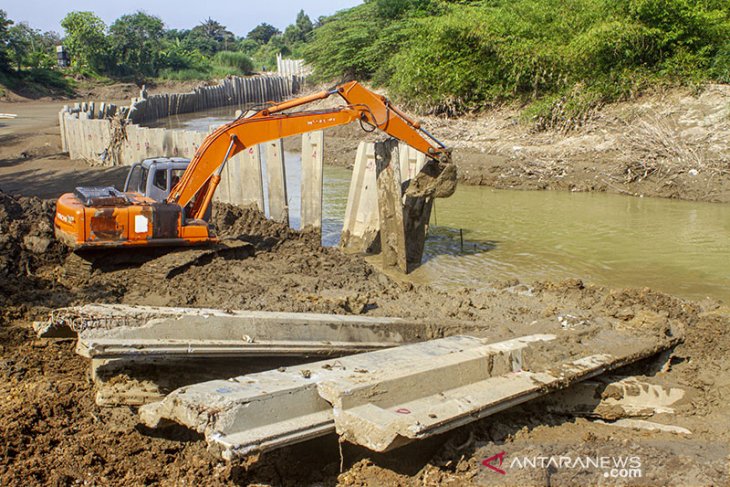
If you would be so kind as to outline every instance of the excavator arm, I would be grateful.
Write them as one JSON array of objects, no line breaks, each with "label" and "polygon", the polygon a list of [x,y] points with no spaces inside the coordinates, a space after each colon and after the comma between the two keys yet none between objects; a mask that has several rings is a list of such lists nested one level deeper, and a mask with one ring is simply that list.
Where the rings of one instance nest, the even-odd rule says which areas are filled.
[{"label": "excavator arm", "polygon": [[[346,124],[357,121],[379,129],[413,147],[440,164],[450,163],[450,151],[442,144],[391,104],[385,97],[376,94],[354,81],[339,86],[334,89],[287,101],[264,109],[246,118],[240,118],[220,127],[204,140],[177,185],[172,190],[166,202],[186,207],[198,194],[189,218],[202,218],[208,207],[220,179],[220,175],[228,159],[248,147],[285,137]],[[346,106],[332,109],[283,113],[287,110],[329,97],[337,93],[347,102]]]}]

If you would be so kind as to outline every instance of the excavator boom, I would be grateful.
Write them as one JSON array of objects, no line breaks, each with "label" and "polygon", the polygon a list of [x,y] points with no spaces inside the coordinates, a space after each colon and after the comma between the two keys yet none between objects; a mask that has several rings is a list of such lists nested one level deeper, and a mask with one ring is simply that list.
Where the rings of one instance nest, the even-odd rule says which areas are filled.
[{"label": "excavator boom", "polygon": [[[183,176],[168,198],[168,203],[176,203],[184,207],[203,189],[206,196],[197,198],[191,217],[197,218],[205,212],[219,179],[214,179],[226,160],[246,148],[272,140],[359,121],[381,130],[422,152],[432,159],[448,162],[449,152],[443,145],[420,128],[419,124],[411,120],[389,103],[387,99],[370,91],[355,81],[342,85],[332,90],[284,102],[260,111],[247,118],[240,118],[220,127],[209,136],[199,148]],[[284,111],[326,98],[337,93],[349,104],[342,107],[332,109],[283,113]]]}]

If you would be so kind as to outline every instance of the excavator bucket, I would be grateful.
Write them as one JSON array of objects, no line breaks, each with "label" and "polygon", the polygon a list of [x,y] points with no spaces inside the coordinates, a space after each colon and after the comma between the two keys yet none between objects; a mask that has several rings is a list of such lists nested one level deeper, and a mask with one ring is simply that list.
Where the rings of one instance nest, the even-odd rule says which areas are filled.
[{"label": "excavator bucket", "polygon": [[449,161],[439,161],[431,160],[425,164],[422,169],[411,182],[408,186],[405,192],[406,197],[419,197],[442,198],[449,197],[455,193],[457,182],[457,173],[456,166]]}]

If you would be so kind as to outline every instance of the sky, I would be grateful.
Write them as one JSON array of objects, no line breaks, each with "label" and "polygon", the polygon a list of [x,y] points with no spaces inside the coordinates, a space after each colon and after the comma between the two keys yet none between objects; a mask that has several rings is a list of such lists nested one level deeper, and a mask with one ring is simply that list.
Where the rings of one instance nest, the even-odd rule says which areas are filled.
[{"label": "sky", "polygon": [[63,35],[60,21],[70,11],[92,11],[108,25],[122,15],[142,10],[149,14],[161,17],[167,28],[188,29],[210,18],[218,21],[238,36],[244,36],[257,25],[263,22],[271,24],[283,31],[286,26],[293,23],[299,10],[303,9],[313,21],[321,15],[330,15],[339,10],[360,4],[363,0],[310,0],[304,1],[282,0],[197,0],[122,0],[3,0],[0,8],[8,13],[8,17],[15,22],[27,21],[32,27],[44,31],[55,31]]}]

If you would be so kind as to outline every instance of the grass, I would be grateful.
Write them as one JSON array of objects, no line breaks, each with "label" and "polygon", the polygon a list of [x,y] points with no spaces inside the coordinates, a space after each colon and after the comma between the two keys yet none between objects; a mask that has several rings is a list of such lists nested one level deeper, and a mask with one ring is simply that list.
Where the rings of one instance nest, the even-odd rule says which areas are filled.
[{"label": "grass", "polygon": [[42,68],[25,69],[19,72],[4,73],[0,72],[0,85],[2,93],[0,96],[5,96],[7,90],[11,90],[22,96],[30,98],[73,96],[75,92],[75,82],[60,71]]}]

